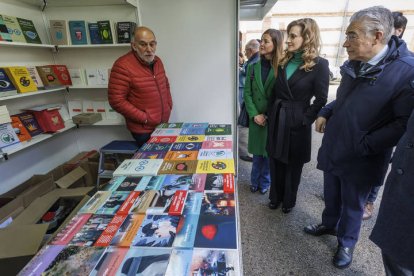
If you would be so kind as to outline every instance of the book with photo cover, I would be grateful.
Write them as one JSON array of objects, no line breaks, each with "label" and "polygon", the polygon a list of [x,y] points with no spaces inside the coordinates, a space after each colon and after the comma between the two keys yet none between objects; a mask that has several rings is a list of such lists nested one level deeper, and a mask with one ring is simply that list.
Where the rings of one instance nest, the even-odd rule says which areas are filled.
[{"label": "book with photo cover", "polygon": [[145,217],[145,214],[129,214],[125,219],[115,235],[112,239],[110,245],[113,246],[126,247],[130,247],[130,246],[136,235]]},{"label": "book with photo cover", "polygon": [[215,173],[211,174],[205,174],[205,183],[204,190],[207,191],[222,191],[226,193],[234,193],[234,174],[218,174]]},{"label": "book with photo cover", "polygon": [[158,173],[161,174],[193,174],[196,172],[197,164],[198,160],[191,160],[173,161],[165,160],[160,168]]},{"label": "book with photo cover", "polygon": [[98,214],[107,214],[114,215],[118,210],[127,198],[129,196],[130,192],[126,191],[119,192],[115,191],[108,197],[104,203],[95,213]]},{"label": "book with photo cover", "polygon": [[163,163],[163,159],[125,159],[121,164],[113,173],[113,176],[126,176],[124,175],[133,176],[148,176],[157,175],[159,169]]},{"label": "book with photo cover", "polygon": [[168,214],[171,215],[180,216],[184,213],[183,212],[188,194],[188,191],[186,190],[176,190],[173,199],[168,210]]},{"label": "book with photo cover", "polygon": [[113,180],[113,185],[109,188],[107,188],[111,191],[125,192],[129,192],[134,191],[140,182],[142,178],[142,176],[135,177],[125,176],[118,176],[120,177],[115,177]]},{"label": "book with photo cover", "polygon": [[102,205],[104,205],[107,199],[111,196],[111,192],[107,191],[99,191],[95,193],[79,211],[78,213],[87,213],[92,214],[96,213],[98,209],[100,209]]},{"label": "book with photo cover", "polygon": [[128,196],[123,203],[119,209],[118,208],[117,214],[127,215],[130,211],[134,205],[137,200],[139,200],[139,196],[141,192],[137,191],[131,191]]},{"label": "book with photo cover", "polygon": [[182,215],[179,224],[177,228],[177,233],[175,239],[173,243],[173,247],[178,248],[193,248],[197,232],[197,226],[199,218],[199,215],[195,214],[190,214],[188,215]]},{"label": "book with photo cover", "polygon": [[109,246],[113,238],[124,221],[126,219],[127,215],[115,215],[112,219],[111,221],[96,241],[94,245],[95,246],[100,246],[104,247]]},{"label": "book with photo cover", "polygon": [[190,267],[190,272],[186,275],[211,275],[240,276],[239,263],[239,256],[237,250],[228,250],[209,248],[204,249],[198,248],[194,248],[192,255],[192,259]]},{"label": "book with photo cover", "polygon": [[221,192],[205,192],[203,196],[203,200],[201,206],[200,215],[223,216],[235,216],[235,204],[234,194],[225,193]]},{"label": "book with photo cover", "polygon": [[156,191],[156,195],[155,199],[150,206],[146,209],[146,214],[156,215],[160,215],[167,214],[174,197],[175,193],[175,191],[167,190],[158,190],[160,191]]},{"label": "book with photo cover", "polygon": [[194,247],[207,248],[220,248],[237,249],[236,225],[235,216],[222,216],[200,215],[197,227],[197,231],[195,240]]},{"label": "book with photo cover", "polygon": [[192,249],[188,249],[174,248],[171,254],[170,258],[165,275],[166,276],[187,275],[189,275],[192,256]]},{"label": "book with photo cover", "polygon": [[46,245],[40,249],[37,253],[23,269],[19,272],[18,276],[23,276],[42,275],[42,271],[43,273],[55,259],[58,255],[65,247],[64,245]]},{"label": "book with photo cover", "polygon": [[140,182],[139,183],[135,190],[138,191],[156,190],[160,190],[160,188],[166,176],[164,175],[158,175],[156,176],[144,176]]},{"label": "book with photo cover", "polygon": [[180,190],[188,190],[190,185],[192,182],[192,175],[190,174],[177,175],[175,174],[166,174],[163,182],[159,189],[162,190],[175,190],[173,191]]},{"label": "book with photo cover", "polygon": [[160,275],[164,275],[167,267],[172,250],[167,248],[131,248],[123,260],[118,270],[116,275],[146,275],[151,276]]},{"label": "book with photo cover", "polygon": [[101,235],[111,221],[114,216],[113,215],[93,214],[80,230],[78,233],[76,233],[68,245],[79,246],[92,246]]},{"label": "book with photo cover", "polygon": [[67,245],[72,239],[76,233],[78,233],[83,226],[89,219],[92,215],[93,214],[77,214],[76,216],[72,218],[68,224],[54,237],[50,243],[52,245]]},{"label": "book with photo cover", "polygon": [[127,253],[129,249],[127,248],[108,247],[94,268],[89,275],[90,276],[101,275],[116,275],[116,273],[123,260]]},{"label": "book with photo cover", "polygon": [[158,195],[156,191],[152,190],[148,190],[148,191],[141,192],[140,195],[131,208],[130,211],[131,214],[145,214],[147,210],[153,203],[156,200]]},{"label": "book with photo cover", "polygon": [[192,181],[190,185],[189,190],[197,192],[203,192],[205,188],[206,174],[194,174],[192,178]]},{"label": "book with photo cover", "polygon": [[187,198],[184,207],[183,214],[186,215],[198,215],[200,214],[201,206],[203,201],[204,193],[198,192],[194,192],[190,191],[187,196]]}]

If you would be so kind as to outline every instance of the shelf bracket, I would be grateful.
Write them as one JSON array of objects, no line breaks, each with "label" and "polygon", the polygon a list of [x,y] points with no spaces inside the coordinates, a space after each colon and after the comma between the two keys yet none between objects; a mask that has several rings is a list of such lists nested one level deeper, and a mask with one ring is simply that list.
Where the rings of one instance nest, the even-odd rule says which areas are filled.
[{"label": "shelf bracket", "polygon": [[8,159],[8,154],[4,152],[0,149],[0,160],[3,161],[7,161]]}]

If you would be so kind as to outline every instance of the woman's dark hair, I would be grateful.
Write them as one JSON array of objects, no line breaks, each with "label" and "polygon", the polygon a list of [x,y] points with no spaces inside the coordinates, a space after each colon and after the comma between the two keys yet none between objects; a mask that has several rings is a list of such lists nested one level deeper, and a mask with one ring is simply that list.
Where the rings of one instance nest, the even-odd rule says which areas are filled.
[{"label": "woman's dark hair", "polygon": [[262,35],[262,39],[260,40],[263,40],[263,35],[267,34],[271,37],[274,47],[274,48],[272,52],[272,58],[271,63],[274,70],[275,77],[277,77],[278,68],[283,52],[283,34],[281,31],[274,29],[267,29]]},{"label": "woman's dark hair", "polygon": [[392,12],[392,14],[394,21],[394,27],[395,29],[400,28],[402,28],[402,32],[401,33],[399,36],[399,38],[402,38],[405,30],[406,29],[407,21],[408,21],[406,17],[404,16],[402,12]]}]

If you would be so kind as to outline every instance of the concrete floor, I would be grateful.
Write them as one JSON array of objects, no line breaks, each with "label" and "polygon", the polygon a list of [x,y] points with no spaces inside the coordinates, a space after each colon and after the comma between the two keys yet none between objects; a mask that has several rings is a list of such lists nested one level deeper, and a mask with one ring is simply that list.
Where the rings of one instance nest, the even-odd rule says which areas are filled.
[{"label": "concrete floor", "polygon": [[[238,196],[241,232],[242,256],[244,275],[272,276],[277,275],[369,275],[378,276],[385,275],[383,268],[380,250],[368,239],[375,222],[382,193],[381,189],[375,207],[374,216],[369,220],[363,222],[359,241],[355,250],[353,263],[350,267],[344,270],[337,269],[332,265],[331,261],[337,245],[336,237],[330,236],[314,237],[303,233],[303,227],[309,224],[320,223],[324,204],[322,196],[323,192],[323,185],[322,172],[316,169],[316,155],[323,135],[313,132],[312,161],[306,164],[303,171],[302,178],[298,193],[297,204],[291,213],[287,214],[282,213],[280,209],[271,210],[267,207],[268,201],[268,194],[264,195],[257,193],[252,194],[249,190],[251,163],[239,160],[238,177]],[[331,86],[330,97],[332,99],[337,86]]]}]

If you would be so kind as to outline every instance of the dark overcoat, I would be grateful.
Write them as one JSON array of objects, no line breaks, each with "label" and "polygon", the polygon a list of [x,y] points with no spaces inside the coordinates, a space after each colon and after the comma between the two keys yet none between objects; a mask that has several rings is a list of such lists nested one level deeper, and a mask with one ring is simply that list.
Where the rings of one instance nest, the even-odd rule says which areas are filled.
[{"label": "dark overcoat", "polygon": [[[286,68],[279,67],[278,74],[269,103],[268,112],[268,123],[269,127],[268,136],[267,149],[269,156],[287,164],[292,162],[305,163],[310,161],[311,151],[311,126],[320,110],[326,104],[329,85],[329,66],[327,60],[319,57],[315,59],[316,64],[309,73],[299,67],[287,81]],[[314,96],[314,99],[311,105],[311,100]]]},{"label": "dark overcoat", "polygon": [[414,172],[414,112],[413,112],[408,123],[406,132],[399,142],[393,156],[392,169],[388,176],[384,189],[383,195],[376,223],[371,235],[370,239],[381,248],[381,250],[398,264],[411,270],[414,271]]}]

